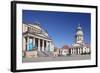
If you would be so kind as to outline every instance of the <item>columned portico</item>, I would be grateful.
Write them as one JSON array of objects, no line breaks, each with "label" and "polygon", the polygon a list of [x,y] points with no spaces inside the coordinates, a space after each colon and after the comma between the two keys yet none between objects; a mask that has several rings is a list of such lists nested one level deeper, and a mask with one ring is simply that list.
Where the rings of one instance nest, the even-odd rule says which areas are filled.
[{"label": "columned portico", "polygon": [[69,52],[73,55],[81,55],[83,52],[83,48],[79,47],[75,47],[77,48],[71,48],[71,52]]},{"label": "columned portico", "polygon": [[[40,38],[32,37],[32,38],[28,36],[23,39],[24,42],[23,47],[26,48],[25,51],[31,51],[35,49],[38,51],[50,51],[51,46],[51,42],[49,40],[45,40]],[[31,43],[32,49],[30,49],[30,38],[32,40]]]}]

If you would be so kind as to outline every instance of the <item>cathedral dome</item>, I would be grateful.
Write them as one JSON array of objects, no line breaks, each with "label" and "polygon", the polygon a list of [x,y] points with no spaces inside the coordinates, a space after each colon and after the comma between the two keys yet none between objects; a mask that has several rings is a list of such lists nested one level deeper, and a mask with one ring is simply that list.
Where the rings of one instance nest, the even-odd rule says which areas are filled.
[{"label": "cathedral dome", "polygon": [[31,27],[33,27],[40,30],[42,29],[40,25],[40,23],[36,22],[32,24],[27,24]]},{"label": "cathedral dome", "polygon": [[39,22],[35,22],[34,25],[34,27],[41,30],[42,29]]},{"label": "cathedral dome", "polygon": [[[42,36],[41,34],[43,34],[43,37],[44,35],[49,37],[48,33],[47,33],[47,30],[44,30],[41,26],[39,22],[36,22],[34,24],[28,24],[30,26],[30,29],[32,31],[34,30],[35,33],[39,33],[38,35],[41,35]],[[42,33],[40,34],[40,33]]]},{"label": "cathedral dome", "polygon": [[76,43],[71,45],[73,46],[71,47],[80,47],[80,44]]}]

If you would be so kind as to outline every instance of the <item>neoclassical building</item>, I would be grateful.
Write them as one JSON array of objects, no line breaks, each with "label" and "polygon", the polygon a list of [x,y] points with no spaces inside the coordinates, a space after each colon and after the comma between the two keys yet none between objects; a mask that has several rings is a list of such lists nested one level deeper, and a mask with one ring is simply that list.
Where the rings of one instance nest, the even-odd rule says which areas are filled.
[{"label": "neoclassical building", "polygon": [[84,40],[84,34],[81,26],[79,25],[81,24],[79,24],[76,30],[75,38],[75,42],[76,43],[72,44],[72,46],[70,50],[70,54],[73,55],[87,54],[90,54],[91,53],[90,46],[90,45],[85,43]]},{"label": "neoclassical building", "polygon": [[27,55],[26,54],[30,55],[31,54],[32,55],[31,51],[32,52],[33,51],[37,51],[37,53],[40,52],[49,51],[53,51],[54,49],[54,45],[52,40],[49,36],[47,31],[43,29],[40,25],[40,23],[36,22],[33,24],[23,24],[23,33],[22,31],[23,39],[23,55]]}]

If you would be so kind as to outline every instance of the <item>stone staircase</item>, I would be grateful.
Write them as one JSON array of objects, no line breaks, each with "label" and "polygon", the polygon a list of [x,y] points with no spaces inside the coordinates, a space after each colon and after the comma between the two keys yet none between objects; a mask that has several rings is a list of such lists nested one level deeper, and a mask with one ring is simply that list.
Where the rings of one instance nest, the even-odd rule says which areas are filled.
[{"label": "stone staircase", "polygon": [[51,57],[53,56],[53,53],[48,51],[44,51],[43,53],[48,56]]},{"label": "stone staircase", "polygon": [[37,55],[40,57],[45,57],[45,54],[43,52],[39,51],[38,50]]},{"label": "stone staircase", "polygon": [[53,55],[53,53],[48,51],[38,51],[38,56],[41,57],[52,57]]}]

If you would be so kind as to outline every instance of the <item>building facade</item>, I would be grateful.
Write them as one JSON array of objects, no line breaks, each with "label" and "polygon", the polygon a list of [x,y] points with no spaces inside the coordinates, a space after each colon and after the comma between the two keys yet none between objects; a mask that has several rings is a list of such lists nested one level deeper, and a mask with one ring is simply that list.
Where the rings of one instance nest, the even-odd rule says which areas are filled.
[{"label": "building facade", "polygon": [[61,55],[65,56],[69,56],[70,52],[70,47],[68,45],[64,45],[61,49]]},{"label": "building facade", "polygon": [[40,23],[37,23],[37,22],[33,24],[23,24],[23,32],[22,33],[23,37],[22,35],[23,39],[23,54],[24,56],[28,54],[27,53],[29,54],[30,52],[37,51],[38,53],[38,51],[42,52],[47,51],[53,51],[54,49],[54,45],[52,40],[49,36],[47,31],[43,29],[42,28],[40,25]]},{"label": "building facade", "polygon": [[90,45],[85,43],[84,40],[84,34],[81,26],[79,24],[76,30],[75,38],[75,42],[76,43],[72,44],[72,46],[70,50],[70,54],[72,55],[76,55],[89,54],[91,53],[90,46]]}]

